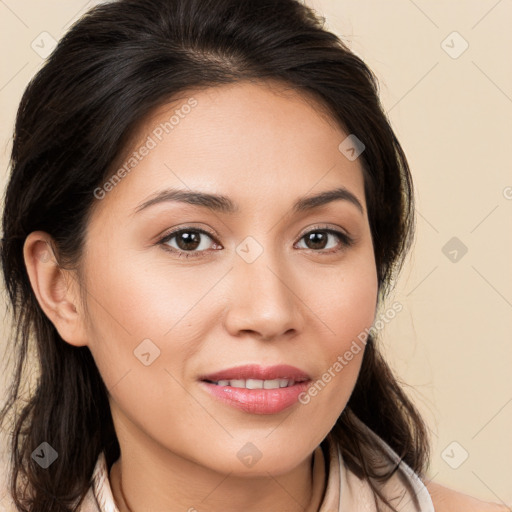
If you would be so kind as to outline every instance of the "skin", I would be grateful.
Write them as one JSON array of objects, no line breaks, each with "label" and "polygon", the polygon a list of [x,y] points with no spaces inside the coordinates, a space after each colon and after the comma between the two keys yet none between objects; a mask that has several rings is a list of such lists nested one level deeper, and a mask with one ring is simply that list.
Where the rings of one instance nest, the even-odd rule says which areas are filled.
[{"label": "skin", "polygon": [[[278,413],[267,415],[252,414],[215,400],[199,383],[199,376],[246,363],[268,365],[284,363],[299,367],[316,381],[376,318],[377,276],[364,193],[363,173],[359,158],[351,162],[337,147],[347,136],[314,101],[274,82],[256,83],[245,82],[190,92],[158,109],[142,123],[116,166],[144,143],[156,127],[192,96],[198,103],[102,200],[95,200],[81,263],[82,283],[73,271],[60,269],[49,249],[50,235],[41,231],[31,233],[25,242],[24,255],[31,283],[40,305],[67,344],[89,347],[107,388],[121,455],[110,471],[111,489],[121,511],[245,511],[314,512],[320,503],[312,502],[311,454],[333,426],[348,401],[358,375],[363,349],[306,405],[298,403]],[[158,203],[135,214],[136,207],[160,191],[172,187],[222,194],[239,204],[239,213],[212,212],[203,207],[175,202]],[[348,200],[337,200],[308,212],[293,213],[290,208],[298,198],[344,186],[361,202],[362,212]],[[178,256],[179,236],[162,243],[158,242],[176,228],[186,228],[200,237],[200,245],[192,250],[199,257]],[[348,247],[332,233],[323,244],[309,245],[304,235],[327,228],[348,234],[355,242]],[[133,353],[144,339],[150,339],[161,354],[146,367]],[[263,249],[257,260],[248,263],[235,249],[250,235]],[[249,468],[236,455],[249,442],[256,446],[262,457]],[[192,228],[208,230],[212,235],[197,234]]]},{"label": "skin", "polygon": [[502,504],[485,502],[454,490],[445,487],[433,481],[429,481],[426,485],[432,500],[436,512],[510,512],[512,509]]},{"label": "skin", "polygon": [[[362,349],[308,405],[297,404],[276,414],[257,416],[216,401],[197,381],[200,375],[248,363],[267,365],[286,363],[300,368],[316,381],[374,320],[377,295],[377,276],[365,201],[362,169],[358,160],[350,161],[337,149],[346,136],[315,103],[277,84],[240,83],[186,94],[181,101],[161,107],[141,126],[128,155],[192,95],[199,103],[116,187],[97,203],[89,224],[82,264],[86,302],[82,304],[78,281],[46,258],[48,234],[34,231],[26,240],[25,255],[38,300],[64,340],[75,346],[88,345],[110,394],[110,405],[122,453],[113,475],[121,474],[124,494],[131,511],[152,510],[184,511],[192,507],[213,511],[303,511],[311,497],[311,455],[345,407],[356,380],[362,357]],[[134,214],[135,207],[167,186],[224,194],[240,205],[237,214],[212,213],[202,207],[171,202],[158,204]],[[157,242],[174,228],[192,225],[213,232],[215,239],[202,235],[198,258],[177,257]],[[291,206],[299,197],[337,188],[345,187],[359,199],[364,212],[347,200],[334,201],[315,210],[292,215]],[[356,242],[349,249],[333,234],[315,247],[303,237],[320,224],[349,234]],[[143,365],[134,355],[133,350],[148,337],[162,352],[150,366]],[[238,255],[236,247],[250,235],[264,248],[262,254],[251,264]],[[236,453],[250,441],[263,455],[251,468],[242,463]],[[165,244],[179,249],[177,237]],[[120,503],[118,488],[114,485],[114,498]]]}]

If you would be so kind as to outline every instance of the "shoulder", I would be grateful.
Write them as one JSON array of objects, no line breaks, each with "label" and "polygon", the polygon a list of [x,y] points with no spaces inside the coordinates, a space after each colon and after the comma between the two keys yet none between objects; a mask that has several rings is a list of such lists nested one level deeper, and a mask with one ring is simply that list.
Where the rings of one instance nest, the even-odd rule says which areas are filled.
[{"label": "shoulder", "polygon": [[480,500],[440,485],[431,481],[425,485],[431,497],[436,512],[511,512],[512,510],[506,506],[501,504],[486,502]]}]

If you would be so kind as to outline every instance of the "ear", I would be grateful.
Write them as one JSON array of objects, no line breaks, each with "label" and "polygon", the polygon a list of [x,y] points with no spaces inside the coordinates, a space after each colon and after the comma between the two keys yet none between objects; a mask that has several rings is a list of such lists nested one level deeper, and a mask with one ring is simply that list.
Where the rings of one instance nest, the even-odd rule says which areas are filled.
[{"label": "ear", "polygon": [[53,250],[52,239],[50,235],[42,231],[34,231],[27,236],[23,249],[24,259],[31,285],[40,307],[55,327],[62,339],[74,346],[82,346],[87,345],[84,314],[80,309],[79,286],[73,271],[62,269],[59,265]]}]

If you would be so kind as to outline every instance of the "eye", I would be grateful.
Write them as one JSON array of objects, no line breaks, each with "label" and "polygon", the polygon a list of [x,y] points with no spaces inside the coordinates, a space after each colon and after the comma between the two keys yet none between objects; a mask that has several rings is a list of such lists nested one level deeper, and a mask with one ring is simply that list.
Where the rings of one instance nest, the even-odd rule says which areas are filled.
[{"label": "eye", "polygon": [[317,227],[303,235],[300,240],[304,239],[307,246],[306,248],[318,252],[318,250],[332,249],[332,247],[326,247],[330,238],[337,238],[340,245],[341,243],[341,248],[334,246],[335,249],[324,251],[328,253],[335,253],[351,246],[354,244],[354,240],[349,236],[346,233],[329,228]]},{"label": "eye", "polygon": [[[206,252],[208,243],[205,239],[208,238],[213,241],[213,236],[203,229],[195,228],[182,228],[168,234],[157,243],[164,245],[166,249],[172,252],[176,252],[180,257],[183,253],[187,258],[191,256],[193,257],[200,256],[202,252]],[[177,246],[167,244],[174,240]]]},{"label": "eye", "polygon": [[[178,254],[178,258],[185,254],[185,258],[202,256],[202,253],[208,252],[208,246],[213,242],[214,250],[218,250],[222,247],[216,241],[213,235],[202,229],[190,227],[185,227],[174,231],[168,234],[157,243],[163,245],[166,250]],[[317,227],[302,236],[300,240],[305,240],[307,245],[306,249],[322,253],[337,253],[353,245],[354,241],[350,236],[343,232],[325,227]],[[338,240],[338,247],[334,246],[334,248],[327,246],[330,238],[334,238]]]}]

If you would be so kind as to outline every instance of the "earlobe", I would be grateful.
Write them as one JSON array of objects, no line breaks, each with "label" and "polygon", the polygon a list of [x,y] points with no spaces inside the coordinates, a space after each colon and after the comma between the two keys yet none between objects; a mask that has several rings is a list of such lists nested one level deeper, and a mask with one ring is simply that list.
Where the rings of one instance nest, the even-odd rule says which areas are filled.
[{"label": "earlobe", "polygon": [[77,307],[79,303],[78,283],[70,271],[61,268],[53,251],[53,241],[50,235],[42,231],[34,231],[28,235],[25,241],[23,251],[25,264],[32,288],[40,307],[55,327],[64,341],[76,346],[82,346],[87,345],[85,333],[85,324],[83,316]]}]

